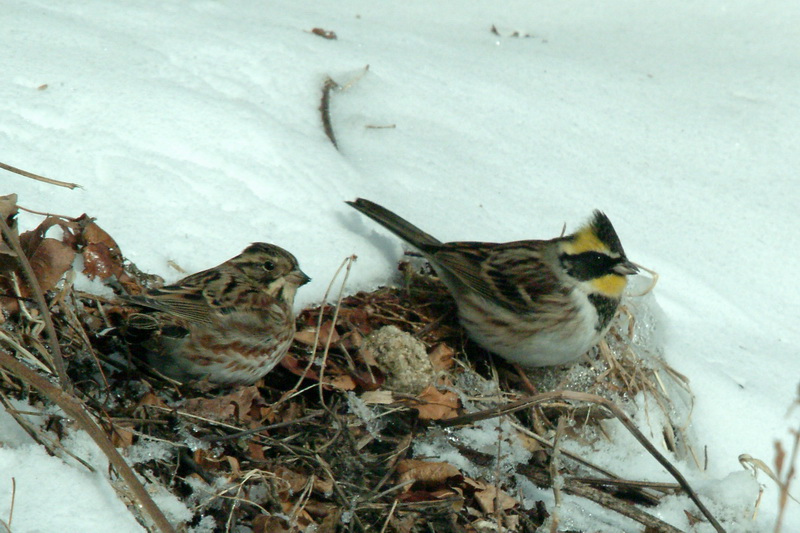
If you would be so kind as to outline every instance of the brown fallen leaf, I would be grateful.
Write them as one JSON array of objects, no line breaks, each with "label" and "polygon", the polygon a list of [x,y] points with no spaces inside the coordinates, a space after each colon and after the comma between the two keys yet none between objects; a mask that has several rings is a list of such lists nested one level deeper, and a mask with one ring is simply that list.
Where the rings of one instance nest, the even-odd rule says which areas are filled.
[{"label": "brown fallen leaf", "polygon": [[294,336],[294,340],[299,343],[308,346],[313,346],[316,335],[316,329],[306,329],[308,330],[297,331]]},{"label": "brown fallen leaf", "polygon": [[454,362],[453,358],[455,354],[455,350],[443,343],[440,343],[433,348],[428,355],[434,369],[438,371],[445,371],[449,370],[454,366]]},{"label": "brown fallen leaf", "polygon": [[[0,215],[9,227],[14,235],[18,237],[17,228],[17,222],[16,218],[18,211],[16,194],[9,194],[11,195],[0,196]],[[2,256],[10,256],[11,264],[16,264],[15,259],[16,255],[5,241],[4,235],[0,240],[0,269],[3,269],[4,259]],[[3,275],[3,270],[0,270],[0,275]]]},{"label": "brown fallen leaf", "polygon": [[[462,475],[459,469],[449,463],[443,462],[432,462],[413,459],[403,459],[398,462],[396,469],[399,475],[398,482],[403,483],[409,481],[414,481],[413,485],[419,483],[423,486],[429,488],[434,488],[445,484],[454,478],[462,479]],[[412,483],[406,487],[406,490],[411,490]]]},{"label": "brown fallen leaf", "polygon": [[322,29],[323,28],[313,28],[311,31],[312,34],[317,35],[326,39],[331,40],[336,40],[337,36],[335,32]]},{"label": "brown fallen leaf", "polygon": [[343,324],[349,324],[362,335],[367,335],[372,332],[372,328],[370,324],[370,312],[362,306],[346,308],[341,308],[339,312],[339,321]]},{"label": "brown fallen leaf", "polygon": [[[340,336],[336,330],[331,331],[333,326],[331,321],[326,321],[321,325],[317,348],[319,349],[323,348],[328,341],[329,334],[331,336],[331,345],[337,345],[340,341]],[[316,335],[316,328],[310,328],[296,332],[294,339],[296,341],[307,346],[313,346]]]},{"label": "brown fallen leaf", "polygon": [[248,443],[248,450],[249,458],[258,461],[266,461],[266,457],[264,454],[264,446],[260,444],[253,440],[249,440]]},{"label": "brown fallen leaf", "polygon": [[357,389],[357,384],[355,379],[349,375],[340,374],[329,378],[326,376],[324,383],[329,385],[337,389],[345,391],[351,391]]},{"label": "brown fallen leaf", "polygon": [[[297,509],[296,502],[287,500],[280,502],[285,516],[293,516],[293,524],[295,527],[291,530],[294,532],[303,531],[307,531],[310,525],[315,524],[309,513],[303,508]],[[316,527],[313,531],[319,531]],[[271,531],[264,533],[273,533]]]},{"label": "brown fallen leaf", "polygon": [[[292,494],[300,494],[305,488],[310,480],[309,476],[292,470],[287,467],[279,464],[273,471],[275,475],[283,480],[287,483],[287,487]],[[333,482],[329,480],[324,480],[314,475],[312,482],[313,490],[320,494],[330,494],[333,490]]]},{"label": "brown fallen leaf", "polygon": [[234,479],[241,477],[241,467],[238,459],[230,455],[214,456],[212,451],[200,449],[193,451],[193,459],[199,466],[208,471],[220,471],[225,464],[228,464],[229,478]]},{"label": "brown fallen leaf", "polygon": [[273,469],[272,473],[286,483],[285,487],[278,487],[278,490],[283,493],[287,491],[294,494],[300,494],[308,482],[308,476],[290,469],[283,465],[278,465]]},{"label": "brown fallen leaf", "polygon": [[285,518],[275,515],[257,515],[251,524],[253,533],[290,533],[295,530],[288,523]]},{"label": "brown fallen leaf", "polygon": [[102,280],[106,280],[113,276],[120,277],[123,272],[121,260],[117,260],[107,246],[101,243],[93,243],[84,247],[82,251],[84,262],[84,266],[83,273],[90,279],[100,278]]},{"label": "brown fallen leaf", "polygon": [[26,251],[33,271],[42,291],[46,292],[53,289],[66,272],[70,269],[75,257],[75,252],[71,247],[64,243],[55,239],[50,238],[46,238],[41,241],[33,252]]},{"label": "brown fallen leaf", "polygon": [[134,435],[132,431],[131,432],[132,425],[128,424],[114,424],[111,436],[112,442],[116,448],[125,448],[130,447],[133,443]]},{"label": "brown fallen leaf", "polygon": [[377,390],[373,391],[365,391],[360,397],[360,399],[369,405],[388,405],[393,403],[396,401],[392,391],[384,390]]},{"label": "brown fallen leaf", "polygon": [[228,420],[234,420],[238,422],[261,422],[261,407],[265,407],[266,403],[256,386],[248,386],[236,390],[228,394],[214,398],[192,398],[186,401],[182,410],[208,418],[221,421]]},{"label": "brown fallen leaf", "polygon": [[464,483],[475,491],[474,494],[475,499],[484,513],[493,514],[498,511],[507,511],[517,506],[519,502],[514,498],[494,485],[480,480],[476,480],[469,478],[465,478]]},{"label": "brown fallen leaf", "polygon": [[439,391],[434,385],[428,385],[416,398],[422,403],[412,406],[419,411],[419,418],[425,420],[441,420],[458,416],[459,400],[456,394],[451,391]]},{"label": "brown fallen leaf", "polygon": [[164,400],[151,391],[149,391],[142,396],[138,403],[138,406],[147,406],[151,405],[167,409],[168,407]]},{"label": "brown fallen leaf", "polygon": [[[354,390],[360,386],[370,385],[370,383],[362,377],[356,374],[351,375],[342,369],[329,362],[326,368],[323,383],[323,387],[327,390],[334,388],[341,390]],[[313,365],[307,369],[307,362],[302,361],[291,354],[287,354],[280,362],[281,366],[296,376],[303,376],[307,379],[314,381],[320,381],[320,375]]]},{"label": "brown fallen leaf", "polygon": [[72,249],[76,248],[77,239],[76,234],[79,230],[78,225],[73,221],[57,216],[47,216],[34,230],[26,231],[19,236],[20,244],[27,257],[31,256],[46,237],[48,232],[52,227],[57,226],[62,230],[61,242],[62,242]]}]

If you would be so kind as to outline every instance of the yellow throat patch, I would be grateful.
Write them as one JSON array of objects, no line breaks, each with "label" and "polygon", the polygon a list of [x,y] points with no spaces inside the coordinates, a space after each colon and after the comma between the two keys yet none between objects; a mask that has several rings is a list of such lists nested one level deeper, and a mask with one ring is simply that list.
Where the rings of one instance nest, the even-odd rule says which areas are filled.
[{"label": "yellow throat patch", "polygon": [[595,291],[608,297],[619,298],[627,285],[627,280],[625,276],[614,274],[608,274],[592,280],[590,282]]}]

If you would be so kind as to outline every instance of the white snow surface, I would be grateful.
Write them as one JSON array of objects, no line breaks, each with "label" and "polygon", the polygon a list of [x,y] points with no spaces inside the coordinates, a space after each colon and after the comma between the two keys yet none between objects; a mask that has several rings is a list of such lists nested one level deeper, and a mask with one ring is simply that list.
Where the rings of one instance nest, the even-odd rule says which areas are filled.
[{"label": "white snow surface", "polygon": [[[181,275],[166,264],[171,259],[190,272],[214,266],[256,241],[273,242],[293,252],[313,282],[299,291],[297,309],[319,301],[336,268],[347,255],[358,254],[347,290],[371,289],[392,279],[403,244],[343,203],[361,195],[391,208],[442,240],[504,241],[557,236],[565,222],[571,231],[599,207],[611,217],[631,259],[660,272],[656,295],[667,318],[665,359],[689,378],[696,398],[692,430],[708,449],[709,469],[703,476],[711,484],[742,470],[736,457],[745,452],[772,465],[776,439],[789,446],[789,431],[800,423],[800,408],[788,413],[800,380],[799,240],[800,96],[800,3],[784,0],[674,1],[435,1],[376,2],[366,0],[145,2],[5,0],[0,7],[0,162],[83,186],[71,191],[0,171],[0,194],[19,193],[19,204],[34,210],[95,217],[140,268],[174,281]],[[138,528],[103,477],[52,457],[18,435],[13,420],[0,417],[0,519],[7,520],[13,476],[18,486],[12,531],[134,531]],[[349,88],[332,94],[331,115],[339,150],[324,136],[318,107],[326,75]],[[752,530],[771,531],[778,497],[774,484],[761,474],[766,493]],[[800,531],[800,505],[789,503],[784,531]],[[317,27],[337,32],[338,40],[327,40],[311,33]],[[40,219],[23,213],[20,228],[31,229]]]}]

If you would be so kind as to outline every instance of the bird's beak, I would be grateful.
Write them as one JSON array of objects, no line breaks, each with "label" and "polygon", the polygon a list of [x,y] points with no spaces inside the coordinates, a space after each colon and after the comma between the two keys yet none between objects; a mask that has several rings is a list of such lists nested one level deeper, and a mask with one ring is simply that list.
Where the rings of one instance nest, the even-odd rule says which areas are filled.
[{"label": "bird's beak", "polygon": [[639,273],[639,268],[633,263],[627,260],[624,260],[613,267],[612,270],[615,273],[621,275],[631,275]]},{"label": "bird's beak", "polygon": [[311,281],[311,278],[305,274],[305,273],[298,269],[290,273],[287,277],[298,286],[302,286]]}]

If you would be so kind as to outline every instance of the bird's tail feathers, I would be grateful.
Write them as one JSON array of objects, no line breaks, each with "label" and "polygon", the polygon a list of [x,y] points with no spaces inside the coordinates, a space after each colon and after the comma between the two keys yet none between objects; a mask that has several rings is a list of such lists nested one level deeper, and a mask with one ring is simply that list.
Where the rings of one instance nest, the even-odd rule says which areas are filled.
[{"label": "bird's tail feathers", "polygon": [[347,203],[365,215],[371,218],[415,247],[424,252],[432,252],[431,248],[437,248],[441,243],[440,241],[391,211],[375,203],[365,199],[359,198],[354,201],[348,201]]}]

